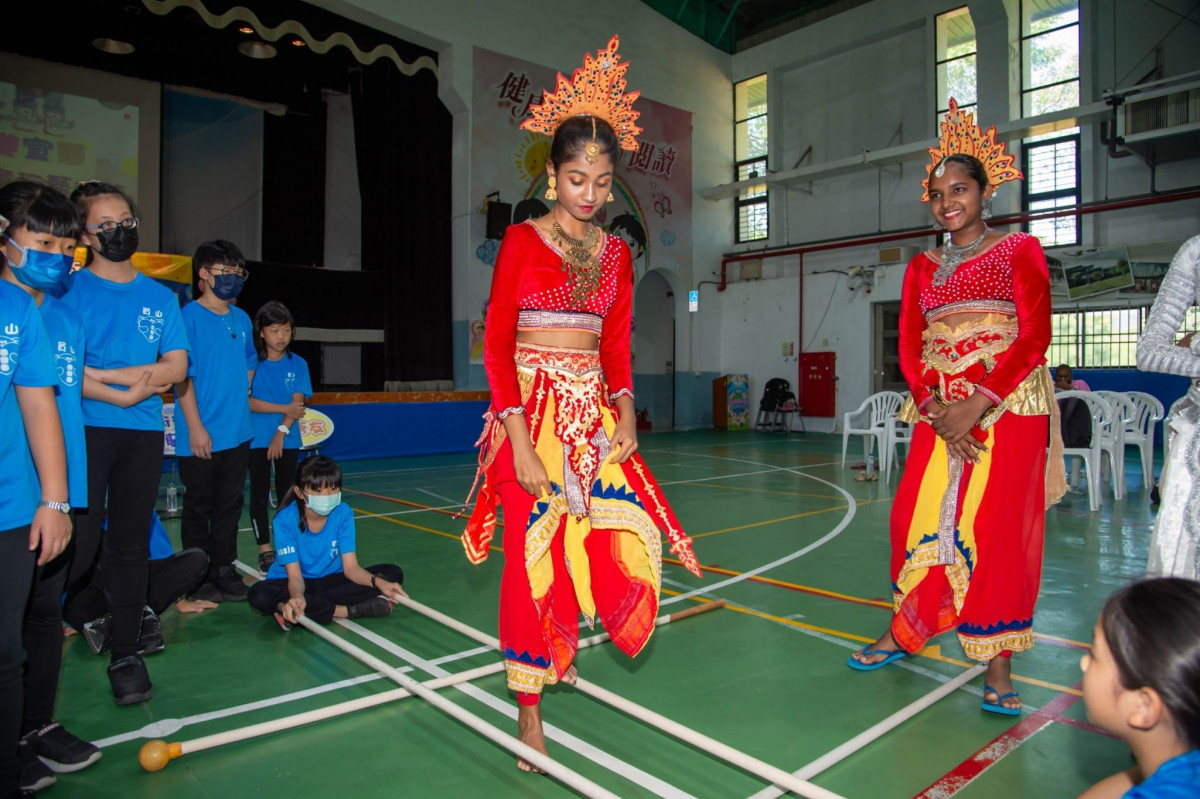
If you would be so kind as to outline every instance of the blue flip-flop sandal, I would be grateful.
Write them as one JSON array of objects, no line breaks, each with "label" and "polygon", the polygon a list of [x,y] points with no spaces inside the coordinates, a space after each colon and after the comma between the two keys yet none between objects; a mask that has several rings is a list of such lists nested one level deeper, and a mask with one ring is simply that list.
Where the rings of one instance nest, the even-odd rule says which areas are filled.
[{"label": "blue flip-flop sandal", "polygon": [[907,657],[909,653],[901,649],[893,650],[873,650],[868,646],[862,650],[862,655],[868,657],[878,654],[882,654],[886,655],[885,659],[874,663],[866,664],[857,660],[852,656],[847,660],[847,665],[853,669],[863,671],[873,671],[883,667],[897,660]]},{"label": "blue flip-flop sandal", "polygon": [[[998,696],[997,702],[990,702],[984,699],[981,705],[981,709],[988,712],[1009,716],[1020,716],[1023,708],[1012,708],[1006,707],[1001,703],[1005,699],[1015,697],[1019,697],[1019,693],[1015,690]],[[985,683],[983,687],[984,693],[998,693],[995,689]]]}]

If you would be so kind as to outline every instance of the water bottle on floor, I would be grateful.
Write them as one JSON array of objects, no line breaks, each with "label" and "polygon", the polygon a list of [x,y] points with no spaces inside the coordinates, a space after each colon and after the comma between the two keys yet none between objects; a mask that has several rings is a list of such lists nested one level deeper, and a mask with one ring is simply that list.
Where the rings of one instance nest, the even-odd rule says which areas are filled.
[{"label": "water bottle on floor", "polygon": [[873,449],[867,454],[865,469],[865,474],[869,477],[875,474],[875,461]]},{"label": "water bottle on floor", "polygon": [[166,509],[168,513],[175,513],[179,512],[178,494],[176,486],[172,480],[168,486],[166,494]]}]

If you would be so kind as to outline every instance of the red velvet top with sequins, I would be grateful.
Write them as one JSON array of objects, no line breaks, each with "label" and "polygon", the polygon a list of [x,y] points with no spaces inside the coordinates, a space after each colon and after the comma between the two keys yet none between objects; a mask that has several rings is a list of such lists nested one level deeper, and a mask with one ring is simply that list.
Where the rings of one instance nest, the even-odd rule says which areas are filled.
[{"label": "red velvet top with sequins", "polygon": [[923,380],[923,334],[929,323],[953,313],[1003,313],[1016,316],[1018,327],[1017,339],[997,359],[996,366],[976,388],[998,404],[1038,365],[1045,363],[1045,353],[1050,341],[1051,308],[1048,270],[1044,254],[1037,238],[1024,233],[1012,233],[971,259],[963,262],[942,285],[934,285],[934,273],[942,265],[925,251],[910,261],[905,273],[899,327],[899,354],[901,369],[918,407],[922,408],[932,395]]},{"label": "red velvet top with sequins", "polygon": [[494,409],[502,413],[522,406],[514,356],[517,330],[583,330],[599,333],[599,356],[610,399],[622,393],[632,395],[630,346],[633,270],[629,247],[619,238],[605,233],[598,256],[602,266],[599,288],[581,306],[572,301],[569,279],[563,268],[562,255],[530,220],[507,229],[497,256],[485,322],[484,364]]}]

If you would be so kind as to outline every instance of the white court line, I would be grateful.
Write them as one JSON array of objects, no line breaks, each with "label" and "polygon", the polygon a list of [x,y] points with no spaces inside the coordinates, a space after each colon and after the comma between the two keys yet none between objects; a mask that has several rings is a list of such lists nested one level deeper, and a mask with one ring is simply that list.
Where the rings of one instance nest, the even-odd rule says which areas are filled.
[{"label": "white court line", "polygon": [[[635,784],[659,796],[674,799],[697,799],[691,795],[640,769],[586,742],[543,720],[545,736]],[[407,663],[435,677],[445,676],[447,672],[430,662],[422,659],[391,641],[371,631],[352,621],[337,619],[336,623],[358,634],[365,639],[401,658]],[[471,697],[513,720],[517,718],[517,706],[498,698],[470,684],[453,686],[455,689]]]},{"label": "white court line", "polygon": [[[782,467],[776,471],[786,471],[821,483],[842,494],[848,504],[844,517],[831,531],[812,543],[792,553],[738,575],[705,587],[692,590],[660,602],[663,606],[686,600],[701,593],[712,592],[748,579],[797,559],[818,548],[842,533],[855,517],[857,504],[853,496],[840,486],[816,476],[805,474],[796,468]],[[767,465],[751,461],[717,456],[701,456],[722,460],[734,461],[756,466]]]},{"label": "white court line", "polygon": [[[383,675],[375,673],[339,681],[224,709],[173,719],[161,719],[136,730],[107,737],[92,742],[95,746],[103,748],[133,740],[168,736],[184,727],[280,705],[356,685],[383,679]],[[482,646],[438,658],[430,662],[438,666],[495,651],[489,647]],[[412,667],[402,667],[401,672],[411,671]]]},{"label": "white court line", "polygon": [[443,501],[455,503],[445,508],[438,508],[441,509],[461,508],[463,503],[456,503],[453,499],[427,490],[423,488],[417,488],[416,490],[427,495]]}]

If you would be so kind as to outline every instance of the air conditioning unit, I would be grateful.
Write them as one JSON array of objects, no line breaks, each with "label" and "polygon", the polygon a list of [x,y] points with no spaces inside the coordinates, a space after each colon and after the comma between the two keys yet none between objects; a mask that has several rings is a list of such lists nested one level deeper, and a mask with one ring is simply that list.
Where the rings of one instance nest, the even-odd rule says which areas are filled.
[{"label": "air conditioning unit", "polygon": [[878,253],[878,265],[901,264],[907,264],[919,251],[917,247],[907,245],[903,246],[898,246],[879,248]]},{"label": "air conditioning unit", "polygon": [[1115,110],[1117,140],[1126,146],[1141,152],[1143,148],[1153,147],[1153,160],[1161,162],[1195,157],[1200,137],[1200,80],[1181,81],[1165,79],[1144,90],[1135,89],[1120,94],[1121,101]]}]

